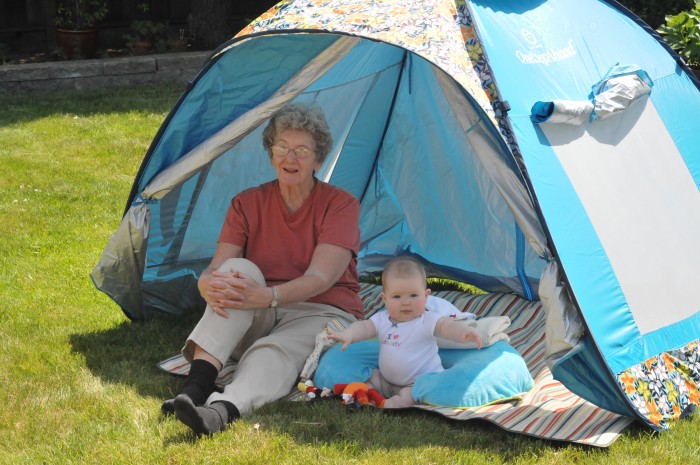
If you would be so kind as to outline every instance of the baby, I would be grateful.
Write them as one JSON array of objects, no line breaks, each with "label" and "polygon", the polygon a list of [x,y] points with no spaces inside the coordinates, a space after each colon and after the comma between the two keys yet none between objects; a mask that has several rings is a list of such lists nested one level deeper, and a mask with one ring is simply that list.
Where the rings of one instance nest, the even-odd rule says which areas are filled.
[{"label": "baby", "polygon": [[441,316],[435,312],[426,312],[426,301],[431,291],[427,287],[425,270],[420,262],[410,257],[397,257],[388,262],[382,273],[382,297],[387,311],[378,312],[369,319],[352,323],[346,331],[328,336],[343,343],[340,350],[344,350],[350,343],[377,337],[380,343],[379,358],[379,370],[374,370],[368,383],[386,397],[384,408],[403,408],[413,406],[416,402],[412,396],[412,387],[416,377],[424,373],[444,371],[438,352],[437,337],[460,342],[473,341],[480,349],[482,341],[472,326]]}]

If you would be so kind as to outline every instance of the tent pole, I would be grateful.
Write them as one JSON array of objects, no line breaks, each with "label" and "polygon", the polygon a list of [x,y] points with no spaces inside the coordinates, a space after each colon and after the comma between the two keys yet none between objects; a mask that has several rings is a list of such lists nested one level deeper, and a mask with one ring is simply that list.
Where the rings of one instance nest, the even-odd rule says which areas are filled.
[{"label": "tent pole", "polygon": [[[396,102],[399,88],[404,71],[406,67],[408,53],[405,49],[404,51],[400,71],[398,75],[393,97],[392,98],[390,108],[387,114],[387,118],[382,133],[381,143],[380,144],[375,155],[373,166],[371,172],[375,173],[377,169],[378,159],[382,149],[385,136],[386,136]],[[363,201],[372,178],[371,174],[368,178],[360,200],[360,204]]]}]

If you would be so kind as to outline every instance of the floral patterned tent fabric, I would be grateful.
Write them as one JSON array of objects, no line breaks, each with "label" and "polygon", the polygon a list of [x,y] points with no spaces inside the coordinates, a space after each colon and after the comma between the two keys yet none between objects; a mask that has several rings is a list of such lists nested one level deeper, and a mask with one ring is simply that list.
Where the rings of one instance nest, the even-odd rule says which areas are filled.
[{"label": "floral patterned tent fabric", "polygon": [[[413,52],[429,61],[445,71],[470,93],[493,121],[498,123],[502,134],[512,148],[516,147],[506,120],[497,91],[465,1],[446,2],[437,0],[424,0],[420,2],[406,2],[395,0],[357,0],[329,1],[316,0],[307,2],[283,1],[262,15],[237,34],[238,37],[278,30],[320,30],[353,35],[394,44]],[[408,17],[412,18],[410,22],[402,21]]]}]

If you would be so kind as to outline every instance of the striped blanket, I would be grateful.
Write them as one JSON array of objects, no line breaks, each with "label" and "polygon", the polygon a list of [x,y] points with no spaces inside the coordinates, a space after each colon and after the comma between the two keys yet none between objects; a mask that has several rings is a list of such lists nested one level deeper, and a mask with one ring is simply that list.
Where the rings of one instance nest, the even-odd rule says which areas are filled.
[{"label": "striped blanket", "polygon": [[[545,316],[540,302],[531,302],[514,295],[506,294],[473,295],[455,291],[439,291],[432,294],[450,301],[461,310],[473,313],[478,317],[493,316],[508,316],[512,322],[507,331],[512,346],[521,353],[535,381],[533,389],[524,395],[522,400],[476,408],[460,409],[422,405],[414,407],[433,412],[453,420],[463,421],[477,419],[489,421],[508,431],[546,439],[584,444],[599,447],[607,447],[617,439],[623,430],[633,422],[632,418],[621,416],[602,409],[574,394],[553,378],[549,369],[546,365],[544,341],[545,329]],[[363,284],[360,294],[368,317],[381,308],[380,285]],[[158,367],[170,373],[186,375],[190,365],[179,355],[160,363]],[[229,382],[236,365],[232,363],[223,368],[217,382],[221,387]],[[293,391],[289,398],[296,401],[304,397]]]}]

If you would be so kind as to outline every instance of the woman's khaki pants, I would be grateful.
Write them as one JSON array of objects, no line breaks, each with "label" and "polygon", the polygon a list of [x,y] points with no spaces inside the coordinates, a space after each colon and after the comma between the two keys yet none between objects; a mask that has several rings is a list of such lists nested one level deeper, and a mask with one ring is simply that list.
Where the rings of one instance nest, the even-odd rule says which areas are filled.
[{"label": "woman's khaki pants", "polygon": [[[290,393],[308,356],[314,348],[315,336],[322,331],[328,321],[338,318],[349,323],[355,320],[354,316],[333,306],[314,303],[300,303],[281,307],[255,310],[229,309],[229,318],[220,317],[208,306],[199,322],[188,338],[182,352],[189,362],[193,359],[195,344],[214,356],[223,365],[232,357],[239,361],[231,382],[226,386],[223,393],[214,392],[207,400],[207,404],[220,400],[232,402],[243,416],[248,415],[255,408],[283,397]],[[258,267],[250,261],[242,258],[226,260],[218,270],[225,271],[237,270],[250,276],[260,284],[265,285],[264,277]]]}]

